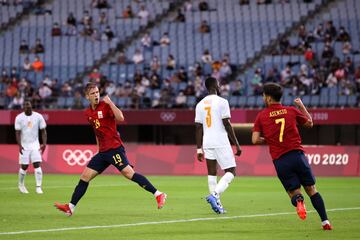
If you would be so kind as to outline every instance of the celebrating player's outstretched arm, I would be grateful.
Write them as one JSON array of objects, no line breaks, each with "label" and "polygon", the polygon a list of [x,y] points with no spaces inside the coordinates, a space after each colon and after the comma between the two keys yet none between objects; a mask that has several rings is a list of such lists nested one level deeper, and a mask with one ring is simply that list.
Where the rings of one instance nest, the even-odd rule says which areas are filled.
[{"label": "celebrating player's outstretched arm", "polygon": [[299,109],[308,119],[308,121],[303,124],[304,127],[308,127],[309,128],[313,127],[313,123],[311,115],[310,115],[300,98],[296,98],[295,100],[294,98],[294,103]]}]

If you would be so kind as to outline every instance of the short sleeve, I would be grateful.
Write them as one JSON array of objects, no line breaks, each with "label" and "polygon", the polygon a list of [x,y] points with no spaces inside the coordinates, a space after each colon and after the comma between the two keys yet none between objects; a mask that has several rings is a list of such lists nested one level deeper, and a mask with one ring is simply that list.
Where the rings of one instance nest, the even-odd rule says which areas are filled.
[{"label": "short sleeve", "polygon": [[227,100],[225,100],[225,102],[224,100],[222,104],[223,106],[221,108],[221,117],[222,119],[231,118],[231,116],[229,104]]},{"label": "short sleeve", "polygon": [[42,115],[40,113],[39,116],[39,123],[40,121],[39,126],[40,129],[45,129],[46,127],[46,123]]},{"label": "short sleeve", "polygon": [[298,125],[304,125],[308,120],[308,118],[298,109],[294,107],[293,109],[294,109],[296,116],[296,121]]},{"label": "short sleeve", "polygon": [[195,114],[195,122],[198,123],[203,124],[201,114],[200,108],[200,104],[198,104],[196,105]]},{"label": "short sleeve", "polygon": [[17,131],[21,130],[21,125],[20,118],[17,116],[15,119],[15,125],[14,123],[15,127],[15,130],[19,130]]},{"label": "short sleeve", "polygon": [[256,118],[254,124],[254,126],[252,130],[254,132],[262,132],[262,127],[260,119],[261,113],[259,113]]}]

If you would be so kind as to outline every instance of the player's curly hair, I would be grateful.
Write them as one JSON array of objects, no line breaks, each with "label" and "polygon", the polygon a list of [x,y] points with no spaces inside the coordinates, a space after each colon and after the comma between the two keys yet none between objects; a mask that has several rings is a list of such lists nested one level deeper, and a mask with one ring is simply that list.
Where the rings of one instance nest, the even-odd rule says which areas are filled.
[{"label": "player's curly hair", "polygon": [[279,102],[283,94],[283,89],[279,84],[270,82],[272,83],[268,83],[264,84],[263,89],[263,91],[266,96],[270,96],[271,98],[277,102]]}]

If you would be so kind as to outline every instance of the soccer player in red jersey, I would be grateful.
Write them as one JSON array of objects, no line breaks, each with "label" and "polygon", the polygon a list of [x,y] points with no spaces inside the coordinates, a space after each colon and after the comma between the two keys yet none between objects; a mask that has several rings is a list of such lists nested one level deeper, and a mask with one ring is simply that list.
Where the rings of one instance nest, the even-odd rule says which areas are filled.
[{"label": "soccer player in red jersey", "polygon": [[296,207],[299,217],[304,220],[306,217],[306,211],[304,203],[304,198],[301,192],[301,185],[304,187],[305,191],[310,198],[313,206],[317,211],[322,221],[322,226],[324,230],[331,230],[332,228],[327,216],[324,202],[319,192],[317,192],[315,185],[315,178],[309,165],[308,160],[301,145],[301,139],[298,131],[297,124],[309,128],[313,127],[313,122],[311,116],[302,102],[300,98],[295,98],[294,103],[298,108],[285,106],[281,105],[280,101],[283,91],[280,85],[273,83],[266,83],[263,88],[263,97],[266,107],[257,115],[254,126],[252,136],[252,140],[253,144],[260,144],[267,143],[269,148],[278,177],[283,185],[288,194],[291,199],[291,203]]},{"label": "soccer player in red jersey", "polygon": [[140,174],[135,172],[128,161],[122,141],[116,127],[116,123],[124,121],[124,117],[122,111],[116,107],[109,97],[107,95],[100,101],[99,88],[94,84],[88,83],[85,90],[86,98],[89,100],[90,104],[89,108],[85,110],[85,114],[88,121],[92,126],[94,130],[99,151],[90,161],[80,177],[80,180],[73,193],[71,200],[69,204],[63,204],[55,203],[55,207],[62,211],[67,215],[70,216],[74,213],[75,207],[86,191],[90,181],[105,170],[110,165],[114,166],[128,179],[135,182],[140,186],[155,195],[159,210],[165,204],[166,194],[159,191],[151,184],[147,178]]}]

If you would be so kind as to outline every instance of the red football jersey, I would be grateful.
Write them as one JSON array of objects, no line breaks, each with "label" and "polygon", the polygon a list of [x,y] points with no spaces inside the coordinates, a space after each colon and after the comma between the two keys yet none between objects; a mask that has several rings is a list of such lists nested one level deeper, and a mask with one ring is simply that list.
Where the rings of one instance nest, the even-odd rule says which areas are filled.
[{"label": "red football jersey", "polygon": [[103,101],[100,101],[98,105],[94,111],[91,106],[85,110],[85,114],[88,121],[92,126],[94,130],[95,134],[98,139],[99,143],[99,152],[104,152],[110,149],[115,149],[124,144],[123,143],[117,130],[115,118],[110,106]]},{"label": "red football jersey", "polygon": [[257,116],[254,126],[253,131],[262,133],[262,134],[266,141],[269,146],[270,153],[274,161],[282,155],[292,150],[303,150],[303,147],[301,145],[301,139],[298,131],[297,124],[302,125],[308,121],[307,117],[301,112],[297,108],[293,107],[284,106],[280,104],[271,104],[270,106],[260,112]]}]

